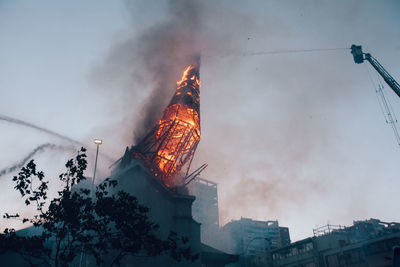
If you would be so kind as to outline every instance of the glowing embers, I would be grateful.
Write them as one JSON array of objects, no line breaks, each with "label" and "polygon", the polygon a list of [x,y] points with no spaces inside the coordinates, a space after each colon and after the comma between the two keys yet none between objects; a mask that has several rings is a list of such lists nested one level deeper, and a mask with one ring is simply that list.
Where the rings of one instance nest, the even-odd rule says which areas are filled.
[{"label": "glowing embers", "polygon": [[200,142],[200,132],[199,117],[196,111],[188,107],[187,105],[174,104],[167,107],[163,119],[159,121],[159,125],[156,137],[157,140],[163,140],[157,153],[154,163],[158,165],[158,168],[164,175],[163,179],[166,184],[169,184],[168,178],[179,173],[181,167],[185,164],[187,157],[191,156],[191,150]]},{"label": "glowing embers", "polygon": [[196,66],[192,65],[187,67],[182,76],[181,80],[177,82],[177,89],[175,94],[164,112],[163,116],[155,127],[137,146],[137,148],[133,155],[136,158],[141,158],[146,163],[153,174],[165,183],[169,187],[182,185],[183,180],[180,174],[186,166],[186,175],[189,169],[190,164],[197,146],[201,138],[200,129],[199,103],[200,99],[199,86],[200,88],[199,72]]}]

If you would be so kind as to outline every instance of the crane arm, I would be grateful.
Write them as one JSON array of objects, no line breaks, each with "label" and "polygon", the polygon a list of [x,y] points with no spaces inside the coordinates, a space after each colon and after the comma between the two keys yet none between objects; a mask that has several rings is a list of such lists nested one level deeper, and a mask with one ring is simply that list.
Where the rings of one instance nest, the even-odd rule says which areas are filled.
[{"label": "crane arm", "polygon": [[375,69],[383,78],[387,84],[391,87],[396,94],[400,97],[400,86],[397,82],[383,67],[377,60],[368,53],[366,55],[365,53],[365,58]]},{"label": "crane arm", "polygon": [[355,63],[359,64],[366,60],[369,62],[382,77],[385,81],[400,98],[400,86],[398,82],[391,76],[377,60],[368,53],[363,53],[362,50],[362,46],[352,45],[351,48],[351,52],[353,55]]}]

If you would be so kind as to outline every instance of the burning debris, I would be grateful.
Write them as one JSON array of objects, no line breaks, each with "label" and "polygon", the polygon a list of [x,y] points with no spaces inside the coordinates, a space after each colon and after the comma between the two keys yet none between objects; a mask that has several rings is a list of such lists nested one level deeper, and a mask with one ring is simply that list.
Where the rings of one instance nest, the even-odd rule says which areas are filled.
[{"label": "burning debris", "polygon": [[162,181],[168,187],[182,186],[187,175],[196,149],[201,137],[200,128],[200,92],[199,63],[188,66],[183,73],[181,80],[177,82],[177,88],[175,94],[164,112],[162,117],[155,126],[137,145],[126,151],[125,155],[121,163],[124,165],[126,161],[133,158],[142,160],[151,173]]}]

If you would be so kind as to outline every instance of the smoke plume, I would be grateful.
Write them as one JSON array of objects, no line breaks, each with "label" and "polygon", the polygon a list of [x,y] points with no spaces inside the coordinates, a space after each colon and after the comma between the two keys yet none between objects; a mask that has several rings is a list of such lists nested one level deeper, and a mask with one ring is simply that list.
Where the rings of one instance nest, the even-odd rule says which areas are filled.
[{"label": "smoke plume", "polygon": [[[227,41],[226,35],[216,31],[206,23],[210,12],[206,10],[210,8],[204,1],[167,1],[166,9],[162,9],[161,22],[151,24],[146,28],[146,22],[140,31],[114,46],[102,66],[94,70],[93,75],[99,84],[124,81],[122,85],[125,90],[122,101],[126,102],[128,112],[132,112],[132,105],[136,104],[140,105],[139,112],[132,116],[135,121],[133,135],[134,143],[139,142],[161,117],[163,111],[173,94],[177,82],[186,66],[197,62],[198,57],[203,51],[211,50],[216,51],[221,45],[223,39]],[[144,4],[127,4],[133,19],[150,10],[155,11],[158,3],[151,2]],[[145,100],[138,101],[139,97]]]},{"label": "smoke plume", "polygon": [[171,96],[172,89],[175,88],[174,84],[180,77],[179,73],[183,71],[185,65],[193,63],[192,61],[199,52],[198,42],[196,36],[198,32],[199,18],[200,7],[192,2],[171,2],[169,7],[171,16],[170,20],[154,27],[145,32],[136,40],[140,40],[135,44],[139,61],[144,63],[144,65],[153,80],[153,87],[149,97],[143,106],[136,130],[134,134],[136,141],[140,140],[154,125],[159,118],[164,107]]}]

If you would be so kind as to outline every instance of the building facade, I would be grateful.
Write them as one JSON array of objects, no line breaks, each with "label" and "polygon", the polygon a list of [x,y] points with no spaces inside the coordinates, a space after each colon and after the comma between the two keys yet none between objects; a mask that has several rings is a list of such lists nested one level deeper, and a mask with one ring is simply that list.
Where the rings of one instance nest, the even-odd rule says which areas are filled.
[{"label": "building facade", "polygon": [[272,259],[270,255],[270,251],[286,245],[290,244],[290,239],[289,232],[287,227],[280,227],[278,221],[260,221],[247,218],[240,218],[242,219],[229,222],[222,229],[222,231],[225,235],[227,239],[227,244],[229,244],[229,252],[241,255],[241,262],[236,266],[270,266],[272,262]]},{"label": "building facade", "polygon": [[164,255],[157,257],[141,258],[131,258],[127,261],[125,266],[171,266],[175,267],[179,266],[192,267],[222,267],[229,263],[238,261],[238,255],[227,254],[212,247],[202,244],[200,237],[201,224],[193,217],[192,208],[195,197],[189,194],[187,187],[178,188],[175,193],[165,186],[144,167],[140,161],[134,160],[128,167],[122,168],[115,173],[113,175],[118,182],[118,188],[128,192],[137,197],[138,201],[149,208],[149,217],[155,222],[159,223],[159,232],[162,237],[166,238],[171,231],[188,238],[189,243],[191,250],[199,255],[199,259],[194,262],[183,261],[177,262],[173,260],[168,255]]},{"label": "building facade", "polygon": [[287,246],[272,251],[272,258],[273,266],[280,267],[333,267],[350,266],[354,267],[369,266],[392,266],[393,262],[393,249],[400,244],[400,224],[396,223],[388,223],[375,219],[371,219],[364,221],[355,221],[351,227],[345,227],[329,225],[314,229],[314,236],[293,243]]},{"label": "building facade", "polygon": [[196,178],[188,185],[189,193],[197,198],[195,200],[193,203],[192,210],[193,217],[197,222],[201,223],[201,241],[205,244],[212,245],[217,242],[217,238],[219,231],[219,221],[218,198],[218,191],[217,184],[211,181],[201,178]]}]

